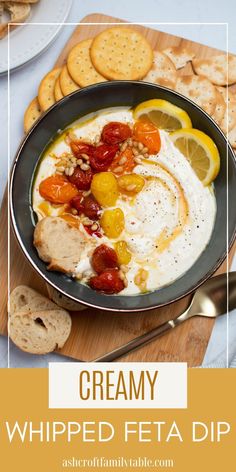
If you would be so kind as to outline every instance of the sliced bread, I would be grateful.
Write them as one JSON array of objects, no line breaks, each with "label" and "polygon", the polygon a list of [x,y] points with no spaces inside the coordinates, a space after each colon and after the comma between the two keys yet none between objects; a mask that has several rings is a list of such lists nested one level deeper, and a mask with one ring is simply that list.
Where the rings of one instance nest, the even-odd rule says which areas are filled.
[{"label": "sliced bread", "polygon": [[60,308],[54,303],[34,290],[26,286],[22,285],[17,287],[12,291],[8,305],[9,319],[8,331],[11,339],[18,347],[24,351],[35,354],[44,354],[51,352],[57,348],[62,348],[69,336],[71,329],[71,318],[68,312]]},{"label": "sliced bread", "polygon": [[34,354],[45,354],[53,351],[57,348],[62,348],[66,341],[71,331],[71,319],[69,314],[64,310],[59,309],[55,310],[49,310],[30,313],[17,312],[12,316],[10,317],[9,330],[9,335],[11,339],[21,350]]},{"label": "sliced bread", "polygon": [[48,269],[51,270],[60,271],[69,274],[74,274],[76,271],[76,267],[81,257],[81,255],[88,241],[88,239],[80,230],[69,225],[64,219],[57,217],[45,217],[37,223],[34,233],[34,245],[38,252],[39,257],[44,261],[48,263]]}]

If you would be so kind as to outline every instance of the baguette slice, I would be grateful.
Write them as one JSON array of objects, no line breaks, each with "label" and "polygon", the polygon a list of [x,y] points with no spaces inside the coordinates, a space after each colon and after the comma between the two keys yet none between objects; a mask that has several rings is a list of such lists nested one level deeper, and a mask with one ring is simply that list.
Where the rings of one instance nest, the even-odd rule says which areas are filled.
[{"label": "baguette slice", "polygon": [[30,313],[17,312],[12,316],[10,317],[9,330],[9,335],[12,341],[23,351],[34,354],[45,354],[53,351],[57,348],[62,348],[69,336],[71,329],[71,319],[69,314],[63,309],[59,309],[55,310],[37,311]]},{"label": "baguette slice", "polygon": [[71,319],[68,312],[60,308],[54,303],[34,290],[26,286],[22,285],[17,287],[12,291],[8,305],[9,319],[9,335],[11,339],[20,349],[33,354],[45,354],[63,346],[69,336],[71,329]]},{"label": "baguette slice", "polygon": [[11,293],[8,305],[8,311],[10,315],[14,315],[16,313],[31,313],[35,311],[55,310],[58,309],[58,306],[46,297],[40,294],[36,291],[25,285],[20,285],[15,288]]},{"label": "baguette slice", "polygon": [[[60,271],[69,274],[75,274],[77,265],[80,260],[83,251],[88,243],[88,238],[79,230],[69,225],[64,219],[57,217],[45,217],[37,223],[34,233],[34,245],[38,252],[39,257],[44,261],[48,263],[48,270]],[[91,240],[90,244],[93,244]]]}]

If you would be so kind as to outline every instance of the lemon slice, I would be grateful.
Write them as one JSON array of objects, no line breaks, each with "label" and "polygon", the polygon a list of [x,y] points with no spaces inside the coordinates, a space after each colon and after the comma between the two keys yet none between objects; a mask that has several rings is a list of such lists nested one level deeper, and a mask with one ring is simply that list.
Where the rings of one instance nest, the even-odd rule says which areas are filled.
[{"label": "lemon slice", "polygon": [[172,131],[183,128],[191,128],[192,124],[190,118],[186,112],[182,109],[176,106],[165,100],[159,99],[153,99],[141,103],[134,109],[133,113],[134,119],[148,119],[154,123],[159,129],[163,129],[167,131]]},{"label": "lemon slice", "polygon": [[175,131],[170,136],[174,144],[179,150],[189,161],[196,174],[204,186],[209,185],[216,177],[220,169],[220,158],[218,150],[213,140],[207,135],[201,131],[196,129],[191,128]]}]

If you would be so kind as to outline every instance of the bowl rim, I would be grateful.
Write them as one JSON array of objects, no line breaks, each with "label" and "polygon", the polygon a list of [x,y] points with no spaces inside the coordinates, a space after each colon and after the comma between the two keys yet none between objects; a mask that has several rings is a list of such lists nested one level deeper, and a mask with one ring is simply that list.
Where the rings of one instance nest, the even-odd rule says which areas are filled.
[{"label": "bowl rim", "polygon": [[[11,226],[19,246],[24,255],[31,266],[46,283],[63,295],[69,299],[82,305],[86,308],[93,308],[111,312],[130,313],[130,314],[148,311],[170,305],[190,295],[194,292],[205,282],[214,275],[217,270],[228,256],[233,245],[236,239],[236,225],[229,242],[227,232],[226,236],[227,240],[226,248],[221,256],[210,270],[192,287],[182,294],[167,302],[158,303],[151,306],[136,308],[116,308],[103,306],[95,303],[86,302],[77,298],[61,289],[46,276],[32,259],[23,243],[20,233],[18,230],[15,218],[13,198],[13,192],[14,178],[18,161],[20,157],[21,152],[31,135],[37,127],[45,118],[49,113],[60,105],[69,100],[72,96],[97,88],[115,87],[125,83],[133,84],[137,85],[140,84],[162,90],[175,95],[185,102],[189,102],[189,104],[198,110],[216,127],[218,132],[221,136],[226,145],[226,153],[228,161],[229,150],[234,157],[234,152],[228,140],[228,132],[227,137],[210,115],[189,98],[175,91],[163,86],[143,81],[121,80],[116,80],[108,82],[103,82],[91,85],[75,91],[56,102],[40,116],[21,141],[17,150],[15,156],[10,173],[8,189],[9,205]],[[234,165],[236,171],[236,162],[234,158]],[[228,177],[228,162],[226,168]],[[136,297],[146,296],[137,294]],[[115,299],[115,295],[110,295]],[[227,196],[227,203],[228,201],[228,194]],[[228,272],[228,264],[227,269]]]}]

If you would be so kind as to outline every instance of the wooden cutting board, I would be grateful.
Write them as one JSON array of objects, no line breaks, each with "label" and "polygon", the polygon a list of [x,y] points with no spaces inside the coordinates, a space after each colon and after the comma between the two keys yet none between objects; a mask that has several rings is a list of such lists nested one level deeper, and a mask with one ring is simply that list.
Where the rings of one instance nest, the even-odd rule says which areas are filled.
[{"label": "wooden cutting board", "polygon": [[[143,313],[118,314],[89,308],[82,312],[72,313],[73,325],[71,334],[66,344],[60,353],[71,357],[75,359],[89,361],[111,350],[168,320],[174,318],[186,308],[189,301],[189,296],[179,301],[166,307]],[[189,366],[196,366],[202,362],[213,326],[214,320],[197,318],[190,320],[163,337],[121,359],[125,361],[187,361]],[[46,294],[46,287],[44,282],[33,270],[23,255],[12,232],[10,232],[10,290],[20,284],[26,284]],[[2,204],[0,224],[0,291],[1,295],[0,302],[0,333],[7,335],[7,294],[8,290],[7,263],[8,244],[7,237],[8,220],[7,215],[7,192]],[[148,39],[154,49],[162,49],[169,46],[185,45],[195,52],[200,59],[210,57],[218,51],[209,47],[158,31],[140,26],[132,26],[142,32]],[[61,53],[55,65],[60,66],[65,63],[69,51],[75,44],[83,39],[95,36],[98,32],[106,28],[106,25],[96,23],[108,23],[122,21],[100,14],[92,14],[83,19],[82,24],[77,27]],[[192,71],[190,63],[185,68],[180,70],[179,74],[185,74]],[[223,273],[226,269],[225,262],[217,273]],[[231,261],[235,250],[231,250],[230,261]],[[35,78],[35,87],[37,87],[39,79]],[[93,26],[84,23],[95,23]]]}]

